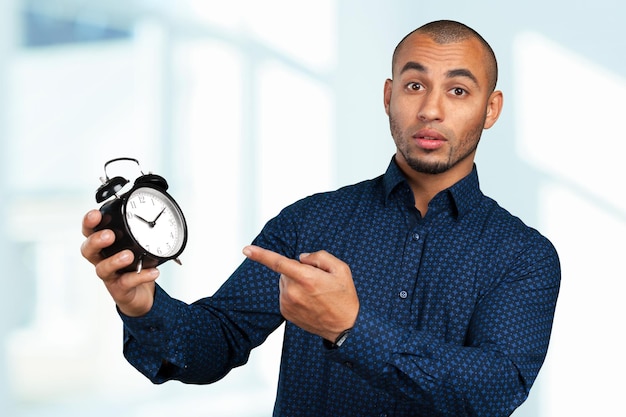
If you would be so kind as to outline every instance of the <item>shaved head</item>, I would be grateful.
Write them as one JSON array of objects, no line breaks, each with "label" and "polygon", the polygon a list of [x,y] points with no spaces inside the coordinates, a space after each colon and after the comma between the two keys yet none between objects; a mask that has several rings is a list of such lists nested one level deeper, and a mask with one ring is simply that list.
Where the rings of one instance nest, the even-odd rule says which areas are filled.
[{"label": "shaved head", "polygon": [[426,35],[438,44],[445,44],[462,42],[470,39],[474,39],[480,42],[484,49],[485,55],[484,59],[489,81],[490,91],[494,91],[497,83],[498,73],[497,61],[494,53],[491,47],[480,34],[471,28],[459,22],[448,20],[440,20],[425,24],[406,35],[395,48],[392,61],[392,75],[395,69],[398,52],[401,50],[406,40],[416,34]]}]

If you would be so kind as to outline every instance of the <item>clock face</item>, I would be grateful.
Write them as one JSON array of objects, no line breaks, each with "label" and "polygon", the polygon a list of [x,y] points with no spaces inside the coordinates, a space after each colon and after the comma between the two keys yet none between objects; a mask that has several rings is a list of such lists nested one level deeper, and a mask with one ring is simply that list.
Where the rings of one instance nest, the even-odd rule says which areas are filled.
[{"label": "clock face", "polygon": [[182,214],[176,203],[170,198],[158,190],[150,187],[140,187],[133,191],[128,197],[126,204],[126,222],[134,238],[147,252],[159,257],[175,257],[184,245],[186,231],[185,222]]}]

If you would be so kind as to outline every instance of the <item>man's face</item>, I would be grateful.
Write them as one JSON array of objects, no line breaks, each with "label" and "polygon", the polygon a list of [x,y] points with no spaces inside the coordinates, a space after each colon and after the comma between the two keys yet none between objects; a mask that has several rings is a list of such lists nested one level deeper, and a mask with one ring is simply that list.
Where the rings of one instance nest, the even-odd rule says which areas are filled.
[{"label": "man's face", "polygon": [[402,168],[426,174],[456,173],[460,179],[471,171],[476,149],[483,129],[491,127],[499,115],[502,103],[502,93],[490,91],[484,48],[477,40],[469,39],[456,43],[438,44],[425,34],[415,34],[406,39],[397,53],[393,68],[393,79],[385,82],[385,108],[390,120],[390,127],[397,149],[396,160]]}]

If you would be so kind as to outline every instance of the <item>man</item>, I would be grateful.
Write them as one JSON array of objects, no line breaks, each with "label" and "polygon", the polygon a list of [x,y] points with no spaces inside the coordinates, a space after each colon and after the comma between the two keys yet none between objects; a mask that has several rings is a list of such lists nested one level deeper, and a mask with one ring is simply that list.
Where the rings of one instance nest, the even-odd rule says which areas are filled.
[{"label": "man", "polygon": [[132,254],[125,250],[104,260],[98,252],[113,242],[111,231],[92,232],[101,219],[97,209],[88,213],[83,222],[83,256],[96,266],[96,271],[117,304],[125,329],[124,351],[126,358],[155,384],[174,379],[190,383],[211,383],[246,361],[250,352],[286,319],[283,353],[274,416],[507,416],[525,400],[546,355],[560,280],[559,258],[550,242],[480,192],[474,158],[481,133],[495,123],[502,109],[502,93],[496,90],[497,66],[493,51],[479,34],[459,22],[439,21],[425,25],[406,36],[393,52],[392,75],[384,84],[384,104],[397,150],[385,175],[331,192],[308,197],[288,207],[266,225],[252,245],[243,249],[247,258],[215,295],[189,305],[169,297],[155,282],[159,271],[151,269],[119,275],[116,271],[132,262]]}]

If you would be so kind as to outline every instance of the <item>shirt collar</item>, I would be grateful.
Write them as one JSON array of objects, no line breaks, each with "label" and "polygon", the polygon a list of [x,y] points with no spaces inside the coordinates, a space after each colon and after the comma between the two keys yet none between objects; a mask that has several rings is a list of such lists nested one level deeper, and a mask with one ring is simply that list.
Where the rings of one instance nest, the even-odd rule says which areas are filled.
[{"label": "shirt collar", "polygon": [[[459,218],[472,209],[479,202],[483,195],[480,189],[476,165],[474,165],[472,171],[465,177],[447,189],[440,192],[432,199],[430,204],[438,206],[445,203],[455,214]],[[383,178],[385,197],[387,203],[391,197],[392,192],[402,183],[408,188],[408,181],[396,163],[394,155]]]}]

